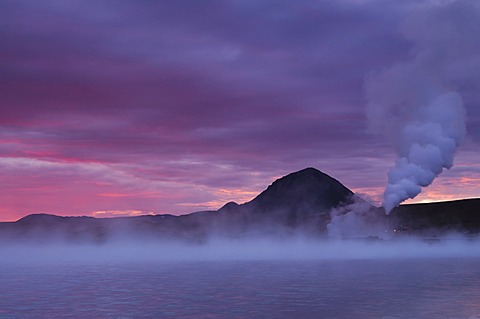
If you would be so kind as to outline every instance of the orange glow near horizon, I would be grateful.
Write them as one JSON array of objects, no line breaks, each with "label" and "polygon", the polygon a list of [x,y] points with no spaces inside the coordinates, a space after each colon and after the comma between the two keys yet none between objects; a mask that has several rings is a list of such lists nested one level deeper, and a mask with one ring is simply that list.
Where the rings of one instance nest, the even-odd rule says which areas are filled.
[{"label": "orange glow near horizon", "polygon": [[[21,190],[16,199],[4,203],[0,210],[1,222],[13,222],[27,215],[34,213],[45,213],[64,216],[120,217],[159,214],[169,214],[180,215],[205,210],[217,210],[227,203],[233,201],[240,204],[250,201],[267,187],[258,186],[257,189],[237,188],[216,188],[205,187],[183,188],[184,192],[137,191],[129,192],[124,189],[111,188],[108,192],[99,192],[100,188],[96,189],[92,188],[80,189],[74,194],[70,193],[62,193],[72,188],[58,189],[53,189],[58,200],[52,204],[49,188],[43,185],[36,185],[26,189],[17,187],[15,191]],[[424,203],[455,200],[480,197],[478,191],[479,180],[475,177],[459,175],[461,176],[440,176],[428,187],[424,188],[416,198],[405,201],[403,204]],[[357,187],[351,190],[376,206],[381,206],[384,187]],[[35,198],[20,207],[24,214],[15,213],[12,205],[17,203],[23,191],[32,191],[38,189],[42,190],[41,196],[37,198],[38,202],[34,202]],[[67,205],[76,209],[62,211],[62,205]],[[104,187],[112,187],[111,183]],[[100,208],[94,211],[96,205]],[[99,200],[90,200],[95,197]]]},{"label": "orange glow near horizon", "polygon": [[117,210],[114,210],[110,211],[99,211],[91,212],[88,216],[96,217],[97,218],[103,218],[124,217],[131,217],[145,215],[156,215],[154,214],[156,213],[137,210],[128,210],[120,211],[122,210],[115,211]]},{"label": "orange glow near horizon", "polygon": [[405,203],[424,203],[444,201],[456,200],[480,197],[478,185],[479,185],[479,180],[471,177],[461,176],[454,178],[445,179],[440,176],[430,186],[423,189],[421,194],[420,194],[414,199],[406,201]]},{"label": "orange glow near horizon", "polygon": [[[480,197],[478,185],[479,185],[479,180],[475,178],[462,176],[455,178],[450,178],[446,179],[439,176],[430,186],[423,188],[421,193],[413,199],[407,200],[401,204],[405,204],[439,202],[474,198],[478,198]],[[380,206],[382,203],[384,187],[375,187],[371,188],[355,188],[354,192],[358,194],[376,206]]]},{"label": "orange glow near horizon", "polygon": [[260,193],[255,191],[250,191],[243,189],[227,189],[223,188],[214,191],[213,194],[217,199],[209,201],[197,203],[182,203],[178,205],[184,207],[189,207],[193,209],[206,210],[215,210],[219,209],[229,202],[236,202],[237,204],[241,204],[250,201]]}]

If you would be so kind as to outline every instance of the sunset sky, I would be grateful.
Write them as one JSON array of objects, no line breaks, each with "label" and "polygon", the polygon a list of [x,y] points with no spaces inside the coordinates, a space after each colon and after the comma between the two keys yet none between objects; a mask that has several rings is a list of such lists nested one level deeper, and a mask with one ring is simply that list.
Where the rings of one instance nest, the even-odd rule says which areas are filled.
[{"label": "sunset sky", "polygon": [[[404,24],[421,9],[434,15],[438,6],[449,6],[436,21],[469,21],[473,1],[384,1],[364,0],[314,1],[310,0],[270,1],[235,0],[169,1],[125,0],[49,0],[37,1],[3,0],[0,7],[0,221],[12,221],[32,213],[50,213],[60,215],[110,216],[166,213],[179,214],[208,209],[217,209],[229,201],[244,202],[250,200],[277,178],[306,167],[314,167],[330,175],[376,204],[380,204],[388,172],[397,157],[387,137],[370,132],[366,112],[365,78],[411,59],[421,43],[405,36]],[[458,45],[456,36],[445,37],[441,34],[438,41],[451,41],[448,46],[465,48],[466,57],[477,56],[465,71],[453,63],[445,68],[452,71],[448,79],[449,88],[461,94],[466,112],[467,137],[458,150],[454,167],[440,175],[414,202],[480,197],[480,47]],[[480,44],[480,28],[462,36]]]}]

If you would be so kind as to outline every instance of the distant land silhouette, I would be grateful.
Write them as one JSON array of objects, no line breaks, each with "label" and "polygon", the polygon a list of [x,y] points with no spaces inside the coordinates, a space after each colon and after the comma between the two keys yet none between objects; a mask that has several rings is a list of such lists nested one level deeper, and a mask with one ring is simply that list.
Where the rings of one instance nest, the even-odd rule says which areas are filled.
[{"label": "distant land silhouette", "polygon": [[332,209],[344,207],[356,201],[361,201],[368,206],[368,214],[382,216],[387,222],[388,230],[400,234],[441,234],[452,231],[474,236],[480,232],[480,199],[469,199],[445,202],[402,205],[394,209],[389,216],[385,216],[383,208],[378,208],[365,202],[337,180],[314,168],[307,168],[283,177],[273,182],[270,186],[251,201],[241,204],[230,202],[215,211],[202,211],[178,216],[167,214],[109,218],[79,217],[63,217],[46,214],[37,214],[29,215],[15,222],[0,222],[0,240],[4,242],[48,242],[56,240],[62,240],[70,242],[87,242],[102,243],[107,241],[133,238],[141,240],[153,239],[180,240],[191,242],[203,242],[211,236],[222,236],[232,238],[239,238],[256,235],[283,236],[299,233],[308,236],[318,237],[327,236],[327,227]]}]

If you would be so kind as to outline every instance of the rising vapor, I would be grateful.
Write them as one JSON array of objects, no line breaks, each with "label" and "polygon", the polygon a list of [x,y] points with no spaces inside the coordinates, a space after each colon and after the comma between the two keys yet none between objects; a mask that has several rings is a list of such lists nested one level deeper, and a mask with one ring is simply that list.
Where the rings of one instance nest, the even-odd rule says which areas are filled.
[{"label": "rising vapor", "polygon": [[187,261],[218,261],[277,260],[281,261],[290,260],[332,260],[412,258],[427,258],[480,257],[479,238],[466,238],[454,233],[431,242],[412,237],[405,237],[388,240],[368,240],[331,238],[327,239],[313,239],[300,235],[282,239],[268,236],[246,238],[240,239],[212,238],[207,242],[200,244],[187,243],[176,241],[154,241],[144,242],[124,239],[109,242],[103,245],[85,244],[70,244],[60,241],[48,244],[28,243],[20,243],[5,245],[0,243],[0,268],[6,265],[21,266],[59,265],[118,264],[140,264]]},{"label": "rising vapor", "polygon": [[385,134],[391,142],[398,157],[388,174],[388,184],[384,192],[383,206],[388,214],[404,200],[415,197],[421,192],[421,188],[430,185],[443,170],[452,167],[456,151],[466,136],[466,111],[462,101],[461,88],[477,77],[480,59],[480,5],[475,1],[436,1],[415,7],[404,21],[401,27],[402,34],[413,44],[414,49],[410,60],[400,63],[380,72],[370,74],[367,78],[365,86],[368,100],[367,113],[371,130],[379,134]]}]

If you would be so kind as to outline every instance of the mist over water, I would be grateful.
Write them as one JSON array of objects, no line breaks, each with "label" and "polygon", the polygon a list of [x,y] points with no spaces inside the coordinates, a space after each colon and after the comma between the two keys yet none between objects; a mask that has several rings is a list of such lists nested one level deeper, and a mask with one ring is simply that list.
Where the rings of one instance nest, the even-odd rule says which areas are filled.
[{"label": "mist over water", "polygon": [[322,239],[313,239],[299,236],[282,239],[274,238],[229,239],[221,238],[212,238],[203,244],[190,244],[179,242],[151,241],[147,242],[131,241],[125,240],[100,244],[68,244],[59,242],[46,244],[12,244],[0,246],[0,264],[6,265],[23,264],[31,265],[40,264],[79,263],[144,263],[175,261],[207,261],[290,260],[321,260],[388,259],[423,258],[464,257],[480,257],[480,238],[469,239],[454,234],[441,238],[428,240],[411,237],[396,238],[389,240],[326,238]]},{"label": "mist over water", "polygon": [[372,232],[370,223],[355,221],[362,206],[360,202],[345,208],[348,222],[341,219],[341,213],[330,225],[328,236],[314,237],[309,233],[302,233],[267,236],[249,234],[242,238],[211,236],[204,240],[193,242],[160,239],[153,237],[112,236],[102,243],[84,242],[69,242],[61,237],[44,243],[12,241],[0,243],[0,318],[146,318],[262,318],[289,319],[293,316],[301,318],[396,318],[476,318],[480,313],[477,302],[480,297],[480,238],[466,238],[456,234],[433,239],[391,235],[388,240],[367,238],[347,239],[360,234],[351,232],[354,224],[365,234]]}]

